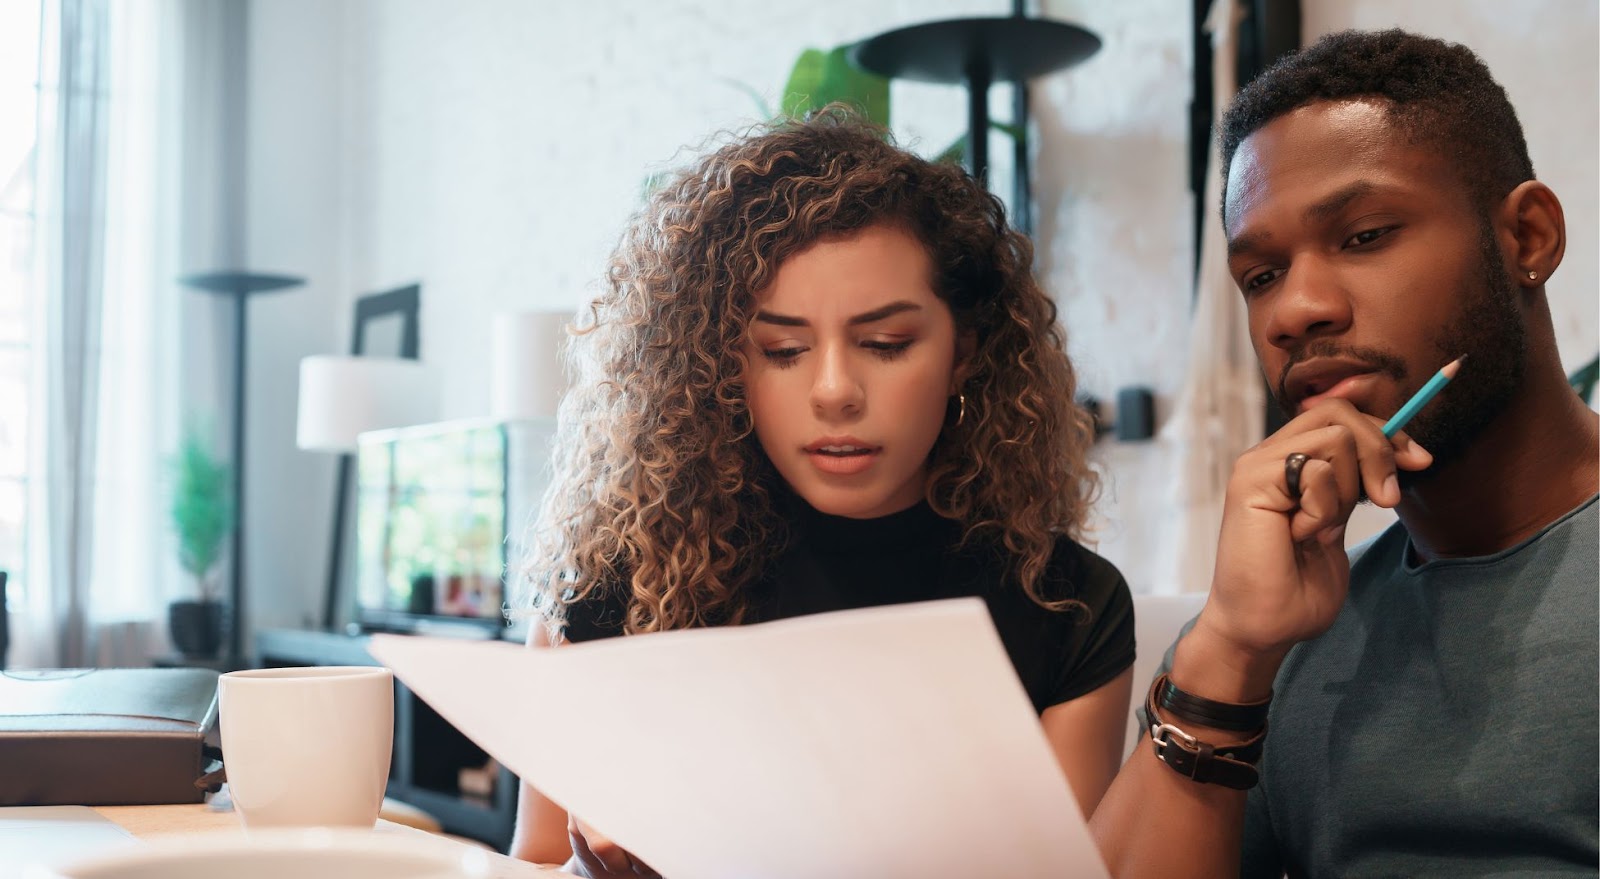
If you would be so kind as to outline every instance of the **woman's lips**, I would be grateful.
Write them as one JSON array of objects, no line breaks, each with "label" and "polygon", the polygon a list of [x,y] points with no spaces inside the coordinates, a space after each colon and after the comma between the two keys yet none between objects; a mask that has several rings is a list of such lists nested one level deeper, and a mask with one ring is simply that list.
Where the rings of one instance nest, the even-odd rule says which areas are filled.
[{"label": "woman's lips", "polygon": [[867,469],[873,464],[881,449],[861,449],[845,452],[832,452],[820,449],[812,450],[807,449],[807,454],[814,466],[822,472],[832,475],[856,475]]}]

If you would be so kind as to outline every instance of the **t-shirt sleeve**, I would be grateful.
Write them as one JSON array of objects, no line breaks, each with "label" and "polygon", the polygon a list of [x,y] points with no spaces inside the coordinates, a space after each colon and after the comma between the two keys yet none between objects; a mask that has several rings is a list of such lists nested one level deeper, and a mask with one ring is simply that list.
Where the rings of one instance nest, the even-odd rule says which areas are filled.
[{"label": "t-shirt sleeve", "polygon": [[1088,629],[1076,654],[1066,666],[1048,701],[1049,705],[1059,704],[1089,693],[1108,683],[1132,665],[1135,659],[1134,614],[1131,592],[1124,578],[1113,564],[1074,543],[1071,548],[1079,557],[1075,566],[1077,575],[1072,577],[1073,597],[1087,605],[1089,618],[1076,624]]},{"label": "t-shirt sleeve", "polygon": [[1248,792],[1241,848],[1241,879],[1282,879],[1286,869],[1277,838],[1273,830],[1268,809],[1268,799],[1263,788],[1259,785]]}]

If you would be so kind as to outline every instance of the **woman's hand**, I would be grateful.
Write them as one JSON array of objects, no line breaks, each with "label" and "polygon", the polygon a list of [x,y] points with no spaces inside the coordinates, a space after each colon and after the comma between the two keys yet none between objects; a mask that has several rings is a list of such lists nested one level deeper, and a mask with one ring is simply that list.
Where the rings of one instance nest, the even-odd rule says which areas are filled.
[{"label": "woman's hand", "polygon": [[565,868],[574,874],[592,879],[635,879],[639,877],[652,877],[660,879],[659,874],[618,846],[610,839],[575,817],[568,814],[568,834],[573,853]]},{"label": "woman's hand", "polygon": [[[1377,505],[1391,509],[1401,501],[1396,472],[1425,469],[1433,456],[1401,432],[1391,440],[1381,433],[1382,421],[1357,411],[1348,401],[1336,399],[1314,406],[1239,458],[1229,481],[1211,595],[1191,634],[1199,636],[1209,657],[1244,671],[1253,666],[1251,689],[1259,690],[1263,676],[1269,689],[1271,675],[1293,644],[1319,636],[1331,626],[1346,599],[1349,582],[1349,565],[1343,541],[1346,524],[1363,491]],[[1307,456],[1299,471],[1299,495],[1292,493],[1288,460],[1295,452]]]}]

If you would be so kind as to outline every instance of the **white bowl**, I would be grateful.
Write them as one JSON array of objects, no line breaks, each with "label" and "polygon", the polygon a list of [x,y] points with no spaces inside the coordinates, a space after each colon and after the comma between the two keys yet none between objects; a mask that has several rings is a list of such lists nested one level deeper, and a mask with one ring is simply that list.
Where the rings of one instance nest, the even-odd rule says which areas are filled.
[{"label": "white bowl", "polygon": [[417,835],[330,828],[307,828],[236,833],[210,833],[154,839],[149,845],[51,867],[32,867],[23,879],[283,879],[481,879],[490,875],[489,853],[446,840]]}]

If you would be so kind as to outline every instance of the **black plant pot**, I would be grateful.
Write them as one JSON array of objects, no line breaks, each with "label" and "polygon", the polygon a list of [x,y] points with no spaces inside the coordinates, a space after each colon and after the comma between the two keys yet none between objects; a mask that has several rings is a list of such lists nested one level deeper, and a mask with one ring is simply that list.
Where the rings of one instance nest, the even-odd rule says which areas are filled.
[{"label": "black plant pot", "polygon": [[214,601],[174,601],[169,606],[169,629],[171,640],[183,656],[198,659],[210,659],[216,656],[222,640],[222,604]]}]

